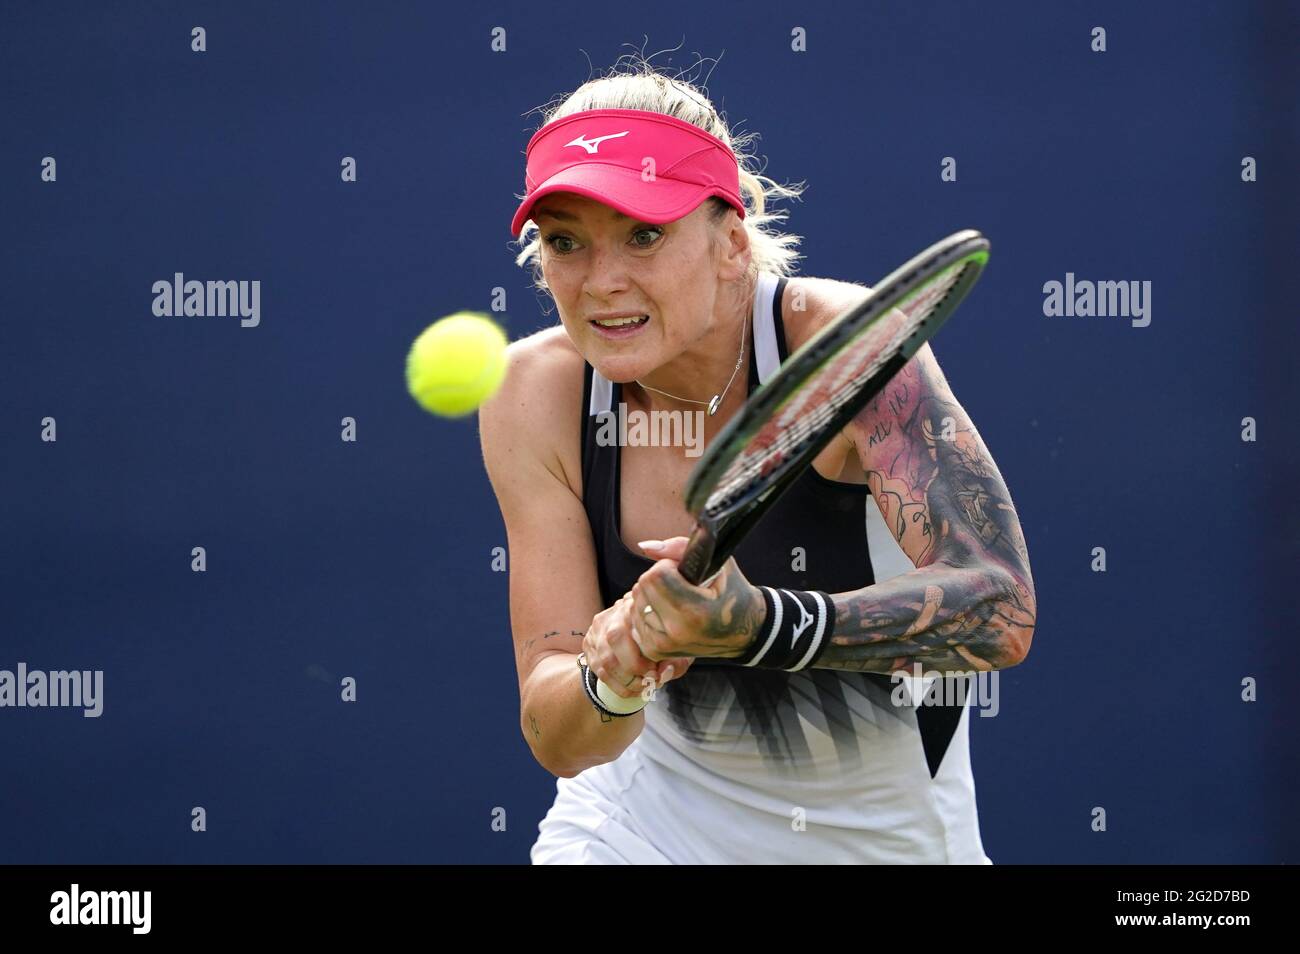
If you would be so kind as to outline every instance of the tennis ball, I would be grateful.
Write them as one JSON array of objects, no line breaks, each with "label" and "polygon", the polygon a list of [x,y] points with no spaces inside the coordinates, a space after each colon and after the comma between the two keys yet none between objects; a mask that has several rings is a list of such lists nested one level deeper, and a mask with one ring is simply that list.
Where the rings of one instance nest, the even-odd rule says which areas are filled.
[{"label": "tennis ball", "polygon": [[408,390],[414,399],[429,412],[447,417],[461,417],[471,413],[497,390],[505,376],[507,335],[486,313],[460,312],[435,321],[415,339],[407,356],[406,373]]}]

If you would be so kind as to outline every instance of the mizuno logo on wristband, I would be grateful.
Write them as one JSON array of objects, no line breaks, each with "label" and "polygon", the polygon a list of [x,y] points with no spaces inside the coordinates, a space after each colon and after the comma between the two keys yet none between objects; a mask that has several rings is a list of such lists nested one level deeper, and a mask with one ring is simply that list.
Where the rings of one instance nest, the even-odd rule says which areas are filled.
[{"label": "mizuno logo on wristband", "polygon": [[782,592],[789,596],[798,608],[800,615],[798,623],[794,624],[791,640],[791,647],[795,646],[805,629],[814,622],[814,617],[804,606],[802,602],[792,593],[788,590],[783,589]]}]

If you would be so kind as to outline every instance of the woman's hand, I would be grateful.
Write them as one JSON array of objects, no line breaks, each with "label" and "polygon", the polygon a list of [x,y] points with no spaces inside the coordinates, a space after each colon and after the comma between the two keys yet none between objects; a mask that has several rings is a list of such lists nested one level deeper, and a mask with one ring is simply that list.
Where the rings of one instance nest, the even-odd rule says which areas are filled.
[{"label": "woman's hand", "polygon": [[681,535],[664,541],[642,541],[640,545],[646,553],[659,559],[633,586],[632,622],[637,645],[644,658],[657,661],[680,656],[732,658],[741,656],[760,630],[766,615],[762,593],[745,579],[734,559],[730,558],[706,585],[697,587],[686,581],[676,568],[685,551],[689,539]]},{"label": "woman's hand", "polygon": [[596,615],[584,638],[583,648],[588,666],[606,686],[620,696],[627,698],[638,696],[647,699],[667,682],[684,674],[693,662],[689,657],[661,657],[652,661],[641,652],[633,634],[633,602],[631,594],[627,594],[616,603]]}]

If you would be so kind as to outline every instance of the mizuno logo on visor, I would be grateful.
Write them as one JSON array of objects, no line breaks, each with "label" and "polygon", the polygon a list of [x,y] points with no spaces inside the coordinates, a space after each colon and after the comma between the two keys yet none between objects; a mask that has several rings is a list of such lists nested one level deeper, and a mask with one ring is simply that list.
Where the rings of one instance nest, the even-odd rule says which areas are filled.
[{"label": "mizuno logo on visor", "polygon": [[596,154],[599,146],[603,141],[628,135],[630,131],[626,131],[599,137],[589,140],[582,135],[570,142],[565,144],[565,147],[574,146],[581,146],[586,149],[588,154]]}]

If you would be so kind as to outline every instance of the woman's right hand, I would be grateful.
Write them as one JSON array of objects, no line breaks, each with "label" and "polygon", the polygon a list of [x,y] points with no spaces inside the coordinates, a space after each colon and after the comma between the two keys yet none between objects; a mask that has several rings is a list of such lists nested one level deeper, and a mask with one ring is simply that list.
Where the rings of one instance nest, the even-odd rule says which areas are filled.
[{"label": "woman's right hand", "polygon": [[667,682],[684,674],[693,662],[693,657],[675,657],[655,662],[644,657],[634,637],[631,615],[635,608],[630,592],[596,616],[584,637],[582,648],[588,666],[609,689],[624,698],[644,697],[645,690],[662,688]]}]

